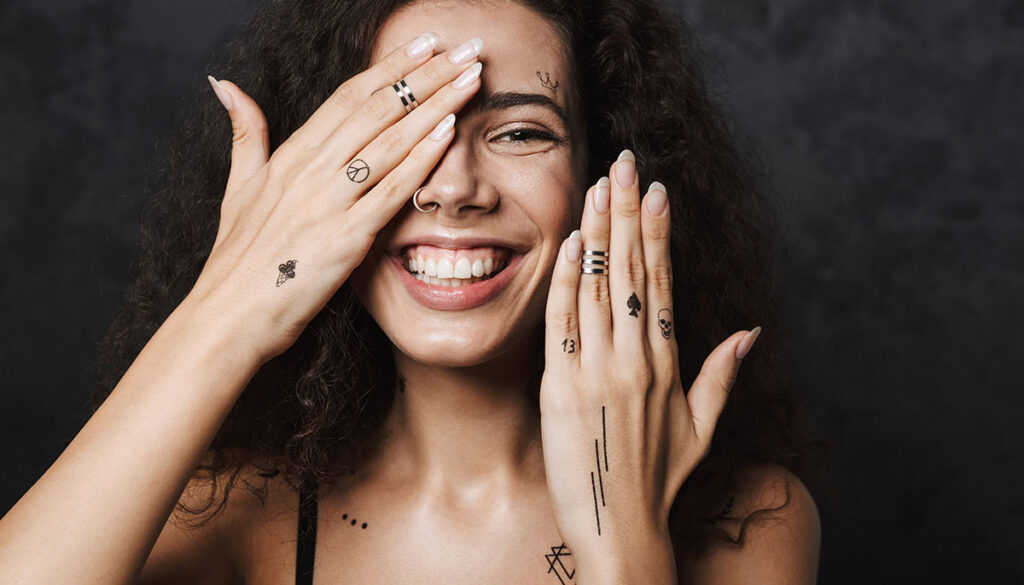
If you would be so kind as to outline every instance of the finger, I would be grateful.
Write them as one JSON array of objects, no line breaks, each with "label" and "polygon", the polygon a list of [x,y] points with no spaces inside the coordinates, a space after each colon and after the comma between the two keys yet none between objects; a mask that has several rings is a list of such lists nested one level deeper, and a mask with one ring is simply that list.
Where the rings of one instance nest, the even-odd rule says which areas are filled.
[{"label": "finger", "polygon": [[461,109],[473,96],[480,86],[479,76],[482,70],[482,64],[477,62],[454,81],[438,91],[428,100],[395,124],[385,129],[363,149],[354,155],[347,165],[336,169],[336,178],[331,183],[337,187],[337,201],[348,201],[358,198],[368,185],[373,185],[382,179],[403,160],[414,146],[448,115]]},{"label": "finger", "polygon": [[[482,66],[477,59],[482,46],[481,39],[472,39],[451,50],[438,55],[407,75],[387,81],[382,88],[367,99],[325,139],[314,162],[332,171],[349,167],[352,161],[360,158],[354,155],[372,141],[379,140],[386,147],[399,145],[402,137],[394,128],[395,123],[410,116],[406,111],[406,107],[394,86],[400,79],[404,79],[419,106],[418,110],[431,102],[435,93],[451,87],[461,80],[466,83],[459,84],[457,89],[474,92]],[[426,134],[435,122],[452,110],[446,110],[426,127],[416,140]],[[363,173],[356,173],[357,177],[365,179]],[[372,168],[374,161],[367,161]]]},{"label": "finger", "polygon": [[[585,274],[581,275],[577,305],[579,309],[581,345],[588,350],[583,359],[588,360],[591,355],[595,361],[607,360],[607,352],[611,350],[612,335],[609,302],[608,274]],[[609,231],[609,210],[610,190],[608,177],[602,177],[590,191],[588,199],[585,205],[581,225],[583,250],[595,250],[608,251]],[[588,258],[585,253],[582,257],[582,267],[586,268]]]},{"label": "finger", "polygon": [[212,75],[207,77],[216,95],[227,111],[231,121],[232,131],[231,165],[226,190],[226,198],[236,193],[242,185],[266,164],[270,156],[269,135],[267,122],[261,109],[250,97],[233,83],[226,80],[217,81]]},{"label": "finger", "polygon": [[373,92],[402,78],[430,59],[439,40],[435,33],[425,33],[389,53],[373,66],[342,83],[331,95],[289,139],[310,148],[320,145],[334,132],[336,128],[369,98]]},{"label": "finger", "polygon": [[625,353],[632,358],[646,357],[645,338],[647,302],[646,297],[646,273],[640,221],[640,197],[634,154],[625,149],[611,168],[610,241],[610,277],[609,281],[613,342],[617,354]]},{"label": "finger", "polygon": [[[648,343],[655,372],[659,379],[670,380],[678,371],[678,352],[674,326],[670,245],[671,224],[666,189],[662,183],[654,182],[650,186],[641,206],[641,216],[642,238],[646,276],[648,309],[646,313]],[[666,383],[661,387],[670,387]]]},{"label": "finger", "polygon": [[757,327],[749,332],[743,331],[735,333],[723,342],[709,355],[689,392],[687,397],[696,436],[705,445],[709,445],[714,429],[735,381],[742,360],[762,329]]},{"label": "finger", "polygon": [[578,357],[582,348],[579,336],[579,318],[577,306],[577,297],[580,280],[580,260],[582,245],[582,238],[580,230],[574,230],[562,244],[556,259],[547,300],[545,318],[545,367],[558,371],[567,366],[577,366],[579,362]]},{"label": "finger", "polygon": [[409,200],[412,194],[423,182],[440,160],[454,136],[456,118],[454,114],[449,114],[437,124],[433,130],[414,147],[405,159],[365,195],[354,203],[349,210],[354,220],[355,229],[370,230],[364,234],[372,239]]}]

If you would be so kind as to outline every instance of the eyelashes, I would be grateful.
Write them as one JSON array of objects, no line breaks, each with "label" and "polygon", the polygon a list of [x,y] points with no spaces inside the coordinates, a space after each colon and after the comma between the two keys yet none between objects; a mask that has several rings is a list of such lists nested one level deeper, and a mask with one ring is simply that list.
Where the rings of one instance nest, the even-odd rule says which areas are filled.
[{"label": "eyelashes", "polygon": [[561,137],[549,131],[532,128],[517,128],[503,133],[491,139],[496,142],[510,144],[528,144],[536,142],[545,142],[560,143],[564,141]]}]

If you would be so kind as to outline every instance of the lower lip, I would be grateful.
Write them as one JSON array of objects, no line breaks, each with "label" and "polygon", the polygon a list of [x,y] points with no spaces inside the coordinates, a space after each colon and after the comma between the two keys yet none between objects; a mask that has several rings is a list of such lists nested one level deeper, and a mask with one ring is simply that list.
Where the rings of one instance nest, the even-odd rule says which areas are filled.
[{"label": "lower lip", "polygon": [[496,275],[489,279],[466,285],[451,287],[431,285],[414,277],[405,267],[405,257],[392,256],[391,261],[399,273],[399,277],[411,296],[421,304],[431,309],[452,311],[469,309],[482,305],[496,296],[512,279],[522,258],[522,255],[514,255],[507,266]]}]

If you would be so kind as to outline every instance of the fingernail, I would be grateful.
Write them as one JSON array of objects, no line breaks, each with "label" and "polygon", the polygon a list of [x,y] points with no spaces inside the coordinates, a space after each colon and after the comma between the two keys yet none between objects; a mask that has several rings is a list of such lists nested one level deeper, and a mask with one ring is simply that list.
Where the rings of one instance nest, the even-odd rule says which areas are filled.
[{"label": "fingernail", "polygon": [[577,263],[580,259],[582,246],[581,239],[581,232],[577,229],[570,234],[566,247],[566,257],[570,262]]},{"label": "fingernail", "polygon": [[593,205],[595,210],[599,213],[605,213],[609,210],[610,198],[609,179],[606,177],[601,177],[595,187],[593,199]]},{"label": "fingernail", "polygon": [[635,167],[635,156],[629,149],[622,151],[617,160],[616,167],[616,181],[622,187],[628,187],[633,185],[636,176]]},{"label": "fingernail", "polygon": [[463,64],[480,53],[483,46],[483,41],[479,38],[472,38],[452,50],[449,54],[449,60],[454,64]]},{"label": "fingernail", "polygon": [[453,129],[455,121],[455,116],[453,113],[449,113],[446,117],[441,120],[429,134],[429,138],[435,141],[443,141]]},{"label": "fingernail", "polygon": [[406,48],[407,55],[411,58],[417,58],[433,51],[439,41],[439,37],[432,33],[425,33],[411,42]]},{"label": "fingernail", "polygon": [[651,216],[656,217],[660,215],[665,209],[668,203],[667,196],[667,191],[665,187],[662,183],[655,181],[650,185],[646,197],[648,210]]},{"label": "fingernail", "polygon": [[473,83],[479,76],[482,70],[482,63],[477,62],[472,66],[461,74],[456,80],[452,82],[452,87],[458,89],[462,89]]},{"label": "fingernail", "polygon": [[741,341],[738,345],[736,351],[736,358],[740,360],[744,359],[756,341],[761,331],[761,326],[758,326],[748,333]]},{"label": "fingernail", "polygon": [[223,86],[212,76],[208,75],[208,79],[217,97],[225,109],[230,112],[233,107],[233,102],[231,96]]}]

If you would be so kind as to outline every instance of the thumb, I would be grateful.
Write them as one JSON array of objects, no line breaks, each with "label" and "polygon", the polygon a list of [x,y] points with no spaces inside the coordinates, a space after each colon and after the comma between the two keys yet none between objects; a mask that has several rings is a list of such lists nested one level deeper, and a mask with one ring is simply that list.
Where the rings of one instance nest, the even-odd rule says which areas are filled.
[{"label": "thumb", "polygon": [[232,140],[231,163],[225,198],[235,193],[247,180],[258,172],[269,160],[269,133],[265,116],[255,101],[233,83],[208,76],[209,81],[216,95],[228,113],[232,124]]}]

